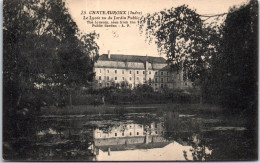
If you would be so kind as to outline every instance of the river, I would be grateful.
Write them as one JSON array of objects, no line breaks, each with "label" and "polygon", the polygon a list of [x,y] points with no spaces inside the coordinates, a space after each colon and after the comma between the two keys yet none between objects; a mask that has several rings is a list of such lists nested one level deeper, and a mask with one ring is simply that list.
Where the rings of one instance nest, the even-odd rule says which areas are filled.
[{"label": "river", "polygon": [[68,160],[77,161],[189,161],[215,161],[219,160],[223,161],[240,160],[252,160],[256,158],[257,152],[253,147],[255,143],[256,139],[254,132],[242,126],[231,125],[220,119],[205,118],[195,114],[181,114],[177,112],[166,112],[162,113],[137,113],[113,114],[75,115],[46,115],[40,117],[40,126],[37,131],[37,139],[33,145],[35,152],[33,160],[64,161]]}]

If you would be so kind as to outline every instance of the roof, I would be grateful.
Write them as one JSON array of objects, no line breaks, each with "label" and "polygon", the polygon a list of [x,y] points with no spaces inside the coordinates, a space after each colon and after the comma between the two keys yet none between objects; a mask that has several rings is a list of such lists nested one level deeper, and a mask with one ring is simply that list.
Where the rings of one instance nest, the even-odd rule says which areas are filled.
[{"label": "roof", "polygon": [[162,58],[164,57],[159,57],[143,56],[130,55],[116,54],[110,54],[110,59],[108,59],[108,54],[102,54],[99,58],[98,60],[107,61],[116,61],[133,62],[143,62],[147,61],[151,63],[166,63],[166,59]]}]

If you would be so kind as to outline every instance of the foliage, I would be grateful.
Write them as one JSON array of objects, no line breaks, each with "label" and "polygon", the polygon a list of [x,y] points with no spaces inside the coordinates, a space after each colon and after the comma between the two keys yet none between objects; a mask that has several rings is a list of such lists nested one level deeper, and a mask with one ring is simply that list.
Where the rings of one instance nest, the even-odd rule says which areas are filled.
[{"label": "foliage", "polygon": [[[144,31],[149,41],[155,40],[159,51],[167,56],[169,63],[177,67],[177,69],[183,71],[184,79],[190,78],[195,86],[200,86],[201,90],[201,94],[205,102],[221,104],[233,113],[240,113],[246,115],[250,114],[253,115],[256,113],[257,101],[257,60],[258,10],[258,1],[252,0],[248,4],[238,7],[233,7],[228,14],[225,13],[211,16],[205,16],[197,14],[195,10],[190,9],[184,5],[179,7],[166,10],[147,15],[140,20],[140,29]],[[218,19],[226,15],[224,23],[220,25]],[[216,18],[211,23],[207,23],[208,18]],[[204,16],[206,19],[202,19]]]},{"label": "foliage", "polygon": [[258,5],[257,1],[252,0],[246,5],[236,8],[235,7],[230,10],[225,21],[223,25],[223,36],[220,41],[219,54],[215,58],[215,60],[212,64],[212,72],[208,83],[212,90],[209,90],[209,94],[211,93],[219,95],[219,102],[224,106],[228,108],[233,113],[239,113],[248,114],[254,115],[256,113],[257,103],[257,60],[258,45],[257,41],[258,29]]},{"label": "foliage", "polygon": [[103,96],[104,98],[105,104],[151,104],[174,103],[198,103],[199,101],[199,95],[197,94],[197,90],[189,89],[191,90],[185,91],[177,89],[173,89],[165,88],[164,91],[159,92],[155,92],[151,86],[147,85],[140,85],[133,89],[134,90],[130,89],[121,87],[122,88],[112,87],[114,86],[97,89],[89,89],[82,92],[79,92],[73,96],[72,101],[73,99],[73,105],[83,105],[81,104],[87,105],[91,103],[88,103],[96,99],[98,104],[103,104],[102,101]]},{"label": "foliage", "polygon": [[[64,95],[69,94],[72,90],[84,85],[94,77],[93,69],[93,65],[97,58],[99,49],[95,41],[98,36],[94,33],[84,35],[80,33],[76,24],[72,19],[62,0],[39,0],[31,1],[5,0],[3,3],[3,82],[4,134],[4,141],[8,138],[26,137],[29,135],[34,136],[33,126],[28,127],[28,124],[33,124],[37,117],[38,112],[41,106],[54,104],[61,105],[64,101]],[[53,98],[53,103],[47,103],[47,98]],[[28,131],[29,128],[33,131]]]},{"label": "foliage", "polygon": [[209,68],[209,60],[211,59],[212,51],[215,51],[214,39],[212,31],[213,29],[209,26],[205,26],[199,14],[194,10],[189,9],[187,5],[183,5],[176,8],[166,9],[162,11],[149,14],[145,17],[140,20],[140,29],[142,32],[145,28],[146,37],[150,40],[155,39],[155,43],[157,44],[159,52],[166,55],[168,60],[172,67],[176,67],[178,71],[184,71],[184,80],[191,79],[195,84],[200,85],[200,82],[196,83],[195,81],[204,77],[205,70]]},{"label": "foliage", "polygon": [[150,85],[144,84],[142,85],[138,85],[135,89],[135,91],[142,93],[141,92],[145,93],[143,92],[152,93],[154,92],[152,87]]}]

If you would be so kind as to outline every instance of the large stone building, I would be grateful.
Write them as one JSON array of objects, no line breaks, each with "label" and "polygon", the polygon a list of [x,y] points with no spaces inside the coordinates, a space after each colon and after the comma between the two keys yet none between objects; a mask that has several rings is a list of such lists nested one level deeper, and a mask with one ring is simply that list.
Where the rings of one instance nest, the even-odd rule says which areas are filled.
[{"label": "large stone building", "polygon": [[131,89],[132,89],[138,85],[144,84],[148,84],[155,90],[159,90],[164,87],[173,88],[178,88],[182,89],[191,86],[189,82],[183,80],[183,71],[176,72],[178,71],[171,69],[169,65],[167,64],[165,59],[161,57],[140,56],[128,55],[120,55],[110,54],[108,51],[108,54],[104,54],[100,56],[97,62],[94,67],[94,70],[96,74],[96,83],[98,88],[108,87],[114,85],[120,86],[119,87],[123,85]]}]

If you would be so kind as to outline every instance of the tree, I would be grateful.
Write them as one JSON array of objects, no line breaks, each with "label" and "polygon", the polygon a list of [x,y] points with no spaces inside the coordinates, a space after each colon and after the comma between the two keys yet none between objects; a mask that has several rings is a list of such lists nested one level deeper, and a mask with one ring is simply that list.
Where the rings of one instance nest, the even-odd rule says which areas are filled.
[{"label": "tree", "polygon": [[[3,111],[4,132],[3,139],[5,143],[12,138],[25,138],[29,141],[29,136],[33,136],[37,126],[35,126],[40,108],[45,105],[61,104],[65,102],[64,97],[73,90],[84,85],[94,78],[93,67],[98,55],[98,46],[95,42],[97,35],[93,33],[85,35],[81,34],[76,24],[72,19],[62,0],[40,0],[30,1],[6,0],[3,4],[3,70]],[[19,149],[13,151],[19,153]]]},{"label": "tree", "polygon": [[153,14],[149,14],[145,17],[140,20],[140,30],[143,32],[145,28],[146,37],[151,41],[155,38],[155,43],[157,44],[159,52],[166,55],[169,63],[172,67],[176,67],[178,73],[183,70],[183,76],[184,80],[190,79],[193,83],[194,86],[199,86],[203,89],[204,84],[207,79],[208,73],[210,73],[211,67],[212,56],[216,54],[219,43],[220,32],[219,25],[213,23],[208,25],[200,18],[203,17],[195,12],[197,11],[189,9],[187,5],[183,5],[176,8],[172,8],[167,10],[160,11]]},{"label": "tree", "polygon": [[129,83],[126,81],[121,81],[120,84],[120,88],[125,89],[129,88]]},{"label": "tree", "polygon": [[188,8],[188,7],[184,5],[179,7],[166,10],[152,14],[148,14],[145,18],[144,16],[140,21],[140,28],[142,31],[144,27],[145,29],[147,38],[151,41],[153,37],[156,39],[155,42],[157,45],[160,53],[166,54],[169,62],[174,64],[179,69],[181,67],[181,63],[190,59],[198,53],[197,47],[201,46],[201,42],[200,38],[202,27],[202,22],[198,14],[194,11]]},{"label": "tree", "polygon": [[213,68],[212,79],[211,81],[215,86],[213,91],[218,93],[220,98],[219,100],[223,106],[224,106],[233,114],[248,114],[252,115],[256,114],[257,102],[257,82],[257,65],[258,43],[257,39],[258,31],[258,4],[256,0],[251,0],[248,4],[240,7],[235,7],[231,8],[223,25],[223,36],[220,41],[219,54],[215,59],[216,61],[212,64]]}]

